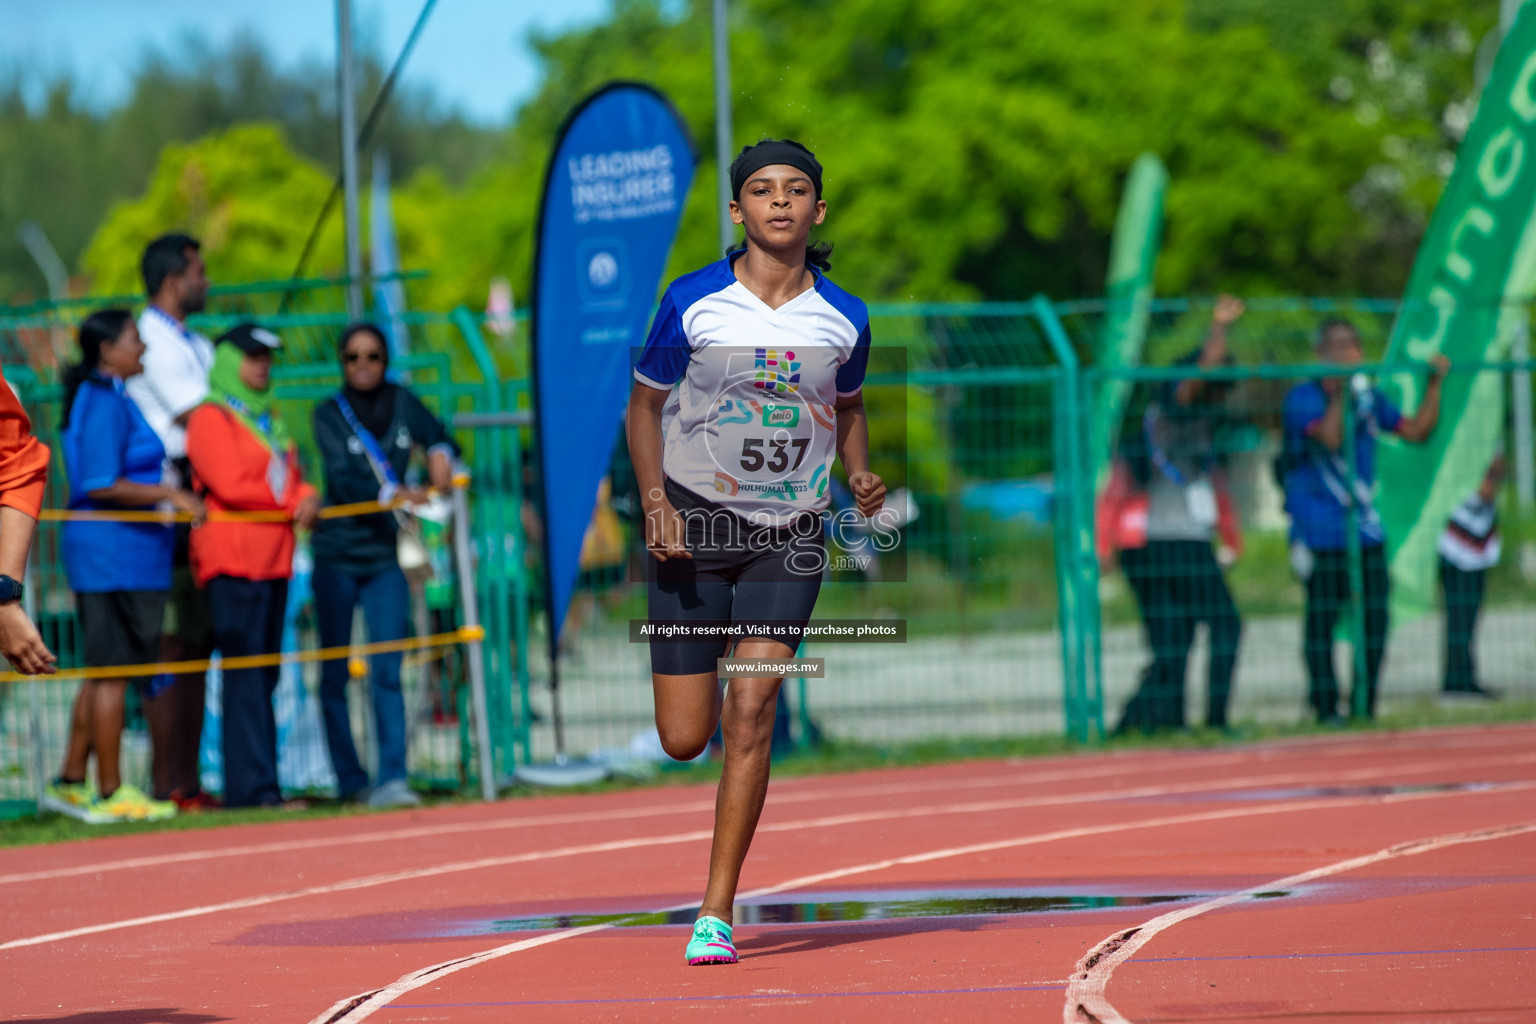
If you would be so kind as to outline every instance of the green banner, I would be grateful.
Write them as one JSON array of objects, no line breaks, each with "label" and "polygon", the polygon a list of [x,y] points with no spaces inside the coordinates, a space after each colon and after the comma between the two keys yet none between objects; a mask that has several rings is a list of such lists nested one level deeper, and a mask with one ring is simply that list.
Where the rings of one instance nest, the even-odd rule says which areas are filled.
[{"label": "green banner", "polygon": [[[1454,364],[1505,359],[1516,333],[1522,328],[1536,273],[1536,15],[1527,4],[1506,35],[1456,163],[1418,253],[1388,351],[1387,362],[1423,362],[1444,353]],[[1435,607],[1437,541],[1452,511],[1479,483],[1493,455],[1503,427],[1505,379],[1500,373],[1452,373],[1444,382],[1439,427],[1426,445],[1411,445],[1390,438],[1380,452],[1379,507],[1390,546],[1394,611],[1409,618]],[[1421,366],[1392,373],[1386,383],[1406,412],[1417,408],[1427,376]]]},{"label": "green banner", "polygon": [[[1133,164],[1117,216],[1112,242],[1107,284],[1108,306],[1094,362],[1104,368],[1124,368],[1138,365],[1145,342],[1153,292],[1153,275],[1161,241],[1164,197],[1169,176],[1161,160],[1151,152],[1141,154]],[[1094,410],[1090,456],[1091,476],[1102,488],[1115,439],[1130,390],[1129,380],[1104,380]]]}]

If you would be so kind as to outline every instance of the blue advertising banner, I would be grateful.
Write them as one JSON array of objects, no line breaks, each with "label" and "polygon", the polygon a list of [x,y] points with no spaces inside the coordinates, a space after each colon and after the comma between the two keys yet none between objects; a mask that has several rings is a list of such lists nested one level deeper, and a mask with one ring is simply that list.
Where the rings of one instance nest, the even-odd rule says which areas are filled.
[{"label": "blue advertising banner", "polygon": [[631,353],[642,345],[696,163],[695,148],[684,123],[664,95],[645,85],[615,82],[590,95],[570,115],[559,136],[547,173],[540,215],[534,285],[532,352],[536,433],[542,495],[549,636],[552,660],[578,574],[581,548],[601,482],[609,466],[631,383]]}]

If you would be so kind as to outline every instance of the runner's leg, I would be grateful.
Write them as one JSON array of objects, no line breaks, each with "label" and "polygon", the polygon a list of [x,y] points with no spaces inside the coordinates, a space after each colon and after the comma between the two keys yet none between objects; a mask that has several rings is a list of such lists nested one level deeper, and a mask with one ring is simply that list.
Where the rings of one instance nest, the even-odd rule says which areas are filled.
[{"label": "runner's leg", "polygon": [[[708,885],[701,906],[701,913],[732,923],[732,911],[742,865],[748,852],[762,809],[769,779],[772,736],[781,678],[736,678],[729,681],[721,717],[725,754],[724,768],[718,789]],[[769,640],[749,638],[738,644],[733,655],[738,658],[790,658],[795,653],[785,645]]]}]

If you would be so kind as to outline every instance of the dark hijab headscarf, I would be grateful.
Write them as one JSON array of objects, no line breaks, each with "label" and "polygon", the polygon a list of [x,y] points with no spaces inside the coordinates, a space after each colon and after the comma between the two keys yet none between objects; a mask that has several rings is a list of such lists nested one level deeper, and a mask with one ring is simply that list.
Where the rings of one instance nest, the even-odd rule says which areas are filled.
[{"label": "dark hijab headscarf", "polygon": [[[343,394],[362,425],[377,438],[381,438],[388,430],[393,419],[395,407],[395,386],[382,377],[378,386],[365,391],[356,389],[346,382],[344,375]],[[381,369],[388,372],[389,350],[383,330],[375,324],[364,322],[349,326],[341,336],[338,346],[338,358],[344,354],[350,340],[356,335],[365,333],[376,337],[383,354],[383,364]]]}]

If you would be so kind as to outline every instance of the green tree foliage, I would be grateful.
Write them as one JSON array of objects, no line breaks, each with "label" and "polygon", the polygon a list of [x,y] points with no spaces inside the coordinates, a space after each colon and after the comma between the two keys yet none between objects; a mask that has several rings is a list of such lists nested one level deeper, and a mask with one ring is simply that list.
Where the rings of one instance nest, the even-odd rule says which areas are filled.
[{"label": "green tree foliage", "polygon": [[[837,242],[836,273],[866,295],[888,298],[1016,298],[1040,289],[1057,296],[1098,294],[1102,287],[1109,235],[1124,176],[1139,151],[1159,151],[1172,176],[1158,290],[1392,294],[1400,289],[1472,100],[1472,44],[1494,24],[1497,0],[1077,0],[1022,5],[1010,0],[846,0],[833,6],[800,0],[741,0],[731,6],[736,140],[791,135],[814,147],[827,167],[828,237]],[[674,252],[673,273],[717,255],[708,3],[692,0],[677,18],[651,0],[619,0],[610,19],[598,26],[533,41],[547,69],[542,89],[519,113],[506,159],[469,188],[454,267],[481,287],[492,267],[527,282],[538,180],[558,123],[585,93],[615,77],[653,82],[674,98],[705,154]]]},{"label": "green tree foliage", "polygon": [[1191,24],[1203,30],[1246,24],[1261,26],[1272,44],[1332,104],[1353,114],[1359,131],[1379,147],[1362,176],[1344,184],[1355,216],[1349,237],[1340,248],[1339,261],[1349,279],[1363,282],[1358,291],[1395,295],[1405,281],[1409,264],[1475,109],[1474,63],[1496,52],[1498,2],[1486,0],[1189,0]]},{"label": "green tree foliage", "polygon": [[[1169,166],[1168,227],[1156,285],[1161,293],[1217,291],[1394,295],[1407,277],[1414,249],[1473,108],[1472,52],[1497,19],[1495,0],[867,0],[736,0],[731,6],[734,117],[737,142],[768,135],[800,138],[824,161],[836,277],[872,299],[1018,298],[1040,290],[1059,297],[1100,293],[1109,237],[1125,173],[1138,152],[1154,149]],[[557,126],[585,93],[613,78],[652,82],[674,99],[705,153],[668,272],[679,273],[718,256],[714,194],[712,83],[708,1],[619,0],[601,24],[531,40],[545,70],[543,84],[475,172],[484,139],[456,150],[448,126],[412,159],[388,143],[401,186],[394,192],[404,264],[433,272],[410,292],[419,305],[482,304],[489,279],[505,273],[526,303],[540,187]],[[310,107],[261,80],[254,63],[246,85],[214,87],[218,95],[268,95],[298,155],[330,166],[323,90],[314,90]],[[231,234],[229,264],[212,263],[222,281],[236,279],[235,267],[266,267],[265,276],[285,273],[283,261],[233,255],[246,242]],[[158,102],[165,85],[142,88],[121,117],[142,125],[157,109],[195,109]],[[86,187],[95,171],[65,163],[73,141],[41,149],[60,154],[57,179]],[[65,96],[59,100],[61,138],[85,131]],[[313,211],[294,207],[279,214],[306,227]],[[107,227],[143,226],[119,210]],[[210,81],[242,81],[233,71],[209,72]],[[413,123],[446,125],[418,109]],[[163,164],[144,203],[160,193]]]},{"label": "green tree foliage", "polygon": [[[334,69],[313,64],[284,72],[256,41],[237,38],[226,47],[213,47],[192,36],[170,51],[144,54],[130,95],[122,106],[105,114],[89,111],[68,81],[54,82],[36,110],[25,104],[20,74],[0,80],[0,265],[0,300],[43,296],[43,279],[17,240],[17,227],[27,219],[40,223],[72,271],[77,269],[93,233],[114,204],[144,192],[167,147],[254,122],[278,122],[297,153],[332,176],[338,164]],[[392,174],[401,181],[429,168],[442,181],[461,185],[501,148],[500,132],[471,125],[442,106],[427,89],[401,88],[396,91],[374,139],[390,153]],[[377,55],[359,56],[359,107],[365,112],[381,86],[386,69]],[[286,212],[309,227],[319,205]],[[295,248],[269,276],[287,276],[299,251]]]},{"label": "green tree foliage", "polygon": [[[259,124],[234,128],[189,144],[167,145],[143,197],[117,205],[107,216],[83,258],[83,269],[91,275],[98,292],[129,293],[141,290],[139,259],[147,242],[169,229],[185,230],[199,239],[220,281],[268,280],[286,276],[306,238],[313,218],[331,188],[331,177],[311,162],[293,154],[276,126]],[[318,271],[338,272],[343,268],[340,224],[332,220],[312,263]]]}]

